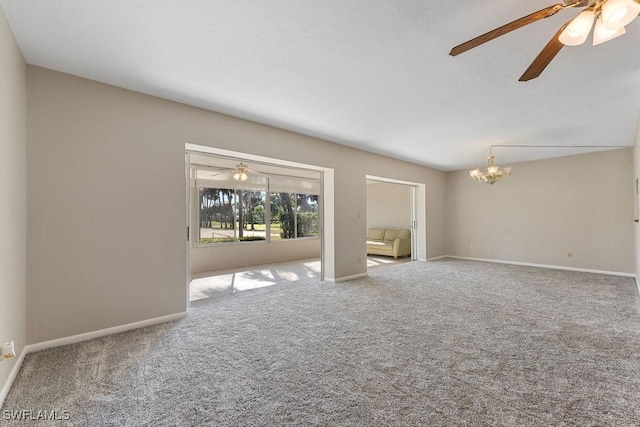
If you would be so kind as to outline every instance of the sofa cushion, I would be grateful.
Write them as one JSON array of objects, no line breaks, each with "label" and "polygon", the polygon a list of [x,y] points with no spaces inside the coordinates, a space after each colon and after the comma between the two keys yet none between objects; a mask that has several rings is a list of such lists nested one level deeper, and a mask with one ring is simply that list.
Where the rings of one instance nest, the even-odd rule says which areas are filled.
[{"label": "sofa cushion", "polygon": [[367,230],[367,240],[383,240],[385,235],[385,229],[383,229],[371,228]]},{"label": "sofa cushion", "polygon": [[367,247],[370,249],[379,249],[392,250],[393,248],[393,241],[370,240],[367,240]]},{"label": "sofa cushion", "polygon": [[408,239],[410,238],[410,230],[404,229],[398,229],[400,230],[392,229],[386,229],[385,232],[384,236],[384,240],[393,240],[397,238]]}]

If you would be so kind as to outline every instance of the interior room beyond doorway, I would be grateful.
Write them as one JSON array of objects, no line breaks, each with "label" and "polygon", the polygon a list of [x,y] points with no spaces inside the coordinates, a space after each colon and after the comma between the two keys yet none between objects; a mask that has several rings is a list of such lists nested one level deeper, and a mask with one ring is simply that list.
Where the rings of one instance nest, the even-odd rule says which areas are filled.
[{"label": "interior room beyond doorway", "polygon": [[366,215],[367,221],[367,268],[396,264],[400,262],[404,262],[416,259],[415,231],[415,186],[405,184],[372,179],[367,179]]},{"label": "interior room beyond doorway", "polygon": [[323,178],[325,171],[292,164],[278,163],[273,159],[259,159],[255,156],[227,152],[217,153],[201,151],[199,146],[187,145],[186,163],[188,178],[188,193],[189,267],[187,277],[189,300],[193,302],[200,300],[214,301],[230,297],[242,297],[272,291],[295,282],[322,279],[324,272],[323,249]]}]

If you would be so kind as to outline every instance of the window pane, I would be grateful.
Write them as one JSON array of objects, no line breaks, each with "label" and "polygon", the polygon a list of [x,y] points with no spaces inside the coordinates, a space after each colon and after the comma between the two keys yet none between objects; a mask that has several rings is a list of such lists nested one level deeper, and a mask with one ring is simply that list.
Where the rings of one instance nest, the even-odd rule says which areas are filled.
[{"label": "window pane", "polygon": [[199,243],[204,244],[226,242],[231,242],[235,240],[235,227],[236,221],[233,207],[235,203],[235,190],[231,189],[208,188],[200,187],[200,224]]},{"label": "window pane", "polygon": [[238,210],[238,241],[247,241],[266,240],[265,209],[266,192],[262,191],[251,191],[237,190],[237,199],[239,203]]},{"label": "window pane", "polygon": [[301,237],[318,236],[318,195],[298,194],[296,198],[297,204],[297,237]]},{"label": "window pane", "polygon": [[271,240],[288,239],[295,238],[295,194],[279,192],[281,193],[271,193],[271,215],[272,219],[271,228]]}]

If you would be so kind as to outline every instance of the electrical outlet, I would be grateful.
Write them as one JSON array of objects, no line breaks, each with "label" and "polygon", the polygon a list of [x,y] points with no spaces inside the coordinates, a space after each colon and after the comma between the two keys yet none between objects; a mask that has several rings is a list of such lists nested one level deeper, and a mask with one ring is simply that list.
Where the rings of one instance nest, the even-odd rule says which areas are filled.
[{"label": "electrical outlet", "polygon": [[472,252],[475,248],[474,244],[470,244],[470,250],[472,250]]},{"label": "electrical outlet", "polygon": [[567,252],[567,258],[572,258],[572,251],[568,251],[570,252]]},{"label": "electrical outlet", "polygon": [[14,342],[12,340],[11,342],[7,342],[2,345],[0,362],[2,360],[11,358],[15,356]]}]

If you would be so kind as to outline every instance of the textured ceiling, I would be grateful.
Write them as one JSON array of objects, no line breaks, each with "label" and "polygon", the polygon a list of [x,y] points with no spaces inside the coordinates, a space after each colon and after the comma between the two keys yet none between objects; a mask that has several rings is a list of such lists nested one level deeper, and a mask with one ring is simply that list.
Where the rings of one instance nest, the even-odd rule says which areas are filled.
[{"label": "textured ceiling", "polygon": [[[640,18],[628,25],[626,35],[594,48],[590,39],[582,46],[564,48],[539,79],[523,83],[517,79],[562,24],[577,15],[576,10],[565,10],[552,17],[523,28],[454,58],[447,54],[452,47],[496,27],[554,3],[550,0],[460,0],[455,2],[423,0],[250,0],[91,0],[40,1],[36,0],[0,0],[17,40],[28,63],[264,123],[445,170],[453,170],[482,165],[491,144],[633,146],[640,103]],[[553,148],[498,148],[493,151],[499,164],[577,153],[584,150]]]}]

